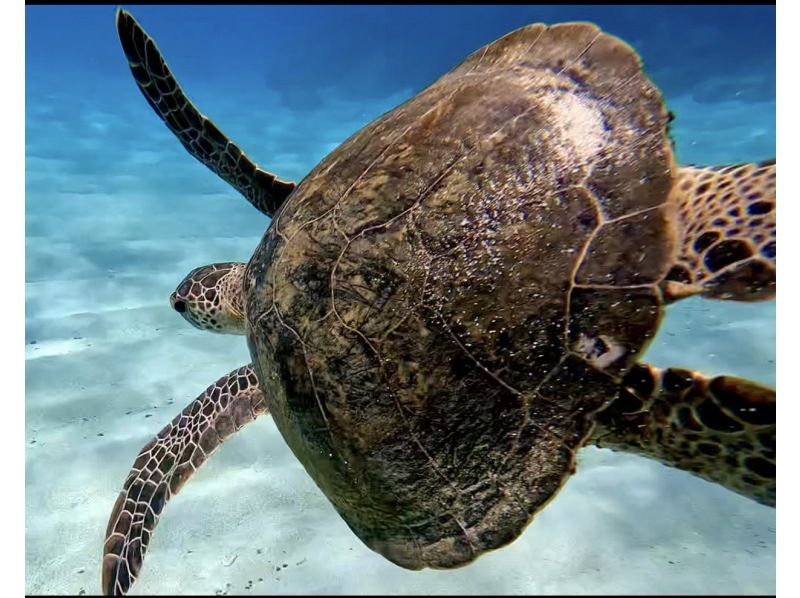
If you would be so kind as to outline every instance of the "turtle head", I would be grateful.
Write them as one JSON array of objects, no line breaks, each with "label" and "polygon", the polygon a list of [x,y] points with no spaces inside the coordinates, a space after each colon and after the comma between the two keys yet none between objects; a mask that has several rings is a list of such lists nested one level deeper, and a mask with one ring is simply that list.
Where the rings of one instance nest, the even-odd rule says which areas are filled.
[{"label": "turtle head", "polygon": [[217,263],[194,269],[185,277],[169,298],[172,308],[183,316],[187,321],[198,329],[225,334],[245,334],[245,320],[243,304],[243,286],[245,263]]}]

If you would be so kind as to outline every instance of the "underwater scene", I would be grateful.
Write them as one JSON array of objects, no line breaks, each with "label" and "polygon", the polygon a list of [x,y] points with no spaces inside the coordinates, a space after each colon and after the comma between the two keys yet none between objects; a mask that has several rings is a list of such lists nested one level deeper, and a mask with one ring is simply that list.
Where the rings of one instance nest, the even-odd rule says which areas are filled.
[{"label": "underwater scene", "polygon": [[[775,377],[775,6],[123,6],[26,6],[25,277],[25,589],[27,594],[775,594],[774,399]],[[598,26],[529,27],[578,21]],[[196,271],[201,266],[231,262],[243,265]]]}]

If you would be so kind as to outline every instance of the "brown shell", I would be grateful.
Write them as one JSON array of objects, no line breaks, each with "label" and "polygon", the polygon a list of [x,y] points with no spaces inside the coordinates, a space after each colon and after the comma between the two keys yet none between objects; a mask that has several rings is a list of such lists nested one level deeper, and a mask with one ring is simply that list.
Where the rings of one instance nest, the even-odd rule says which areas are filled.
[{"label": "brown shell", "polygon": [[657,286],[676,254],[672,215],[665,206],[674,171],[662,96],[642,72],[639,59],[631,47],[587,24],[524,27],[481,49],[416,97],[359,131],[317,166],[286,201],[249,263],[245,281],[249,349],[278,428],[298,458],[351,528],[367,545],[404,568],[457,567],[515,539],[573,471],[575,453],[590,431],[592,415],[613,396],[620,378],[656,331],[663,303]]}]

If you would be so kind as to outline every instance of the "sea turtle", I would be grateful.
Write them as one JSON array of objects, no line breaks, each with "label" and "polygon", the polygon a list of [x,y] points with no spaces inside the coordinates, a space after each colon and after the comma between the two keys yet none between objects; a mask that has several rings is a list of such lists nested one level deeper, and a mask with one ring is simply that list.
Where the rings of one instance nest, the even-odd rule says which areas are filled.
[{"label": "sea turtle", "polygon": [[710,377],[683,369],[659,369],[636,361],[657,331],[666,305],[692,295],[735,301],[765,301],[775,294],[775,162],[709,168],[681,167],[675,164],[662,95],[645,75],[634,49],[590,23],[525,26],[482,48],[415,97],[360,130],[329,155],[297,187],[258,168],[187,99],[154,44],[129,13],[119,11],[116,26],[133,75],[146,99],[189,151],[273,219],[248,264],[215,264],[193,270],[170,297],[172,307],[199,329],[246,335],[252,361],[212,384],[141,450],[112,511],[103,548],[102,587],[106,593],[125,593],[140,573],[142,560],[164,506],[223,439],[262,413],[270,412],[284,440],[351,529],[371,549],[406,569],[458,567],[513,541],[574,473],[577,449],[591,443],[639,453],[696,474],[771,506],[775,500],[775,391],[731,375]]}]

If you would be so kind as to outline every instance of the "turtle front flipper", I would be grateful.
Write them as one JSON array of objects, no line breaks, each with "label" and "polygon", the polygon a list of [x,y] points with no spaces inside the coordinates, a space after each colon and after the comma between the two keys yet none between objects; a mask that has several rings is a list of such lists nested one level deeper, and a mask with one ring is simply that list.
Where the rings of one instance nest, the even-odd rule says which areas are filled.
[{"label": "turtle front flipper", "polygon": [[103,550],[102,573],[102,590],[107,595],[121,595],[126,593],[139,575],[147,548],[164,507],[216,448],[230,435],[260,415],[268,411],[252,365],[246,365],[224,376],[210,386],[142,448],[115,503],[107,528]]},{"label": "turtle front flipper", "polygon": [[626,375],[618,396],[610,405],[596,416],[596,425],[589,442],[601,447],[639,454],[692,473],[766,505],[775,507],[776,417],[775,391],[750,381],[730,376],[705,377],[697,373],[675,368],[661,370],[645,364],[638,364]]},{"label": "turtle front flipper", "polygon": [[776,282],[776,165],[774,160],[757,164],[742,164],[733,166],[705,168],[686,167],[680,169],[674,189],[683,239],[677,262],[668,275],[664,285],[665,295],[669,301],[693,294],[701,294],[711,298],[741,301],[760,301],[774,298]]},{"label": "turtle front flipper", "polygon": [[118,9],[116,15],[116,24],[120,40],[134,78],[146,100],[188,151],[193,156],[241,193],[255,207],[271,218],[295,187],[295,183],[280,180],[274,175],[259,168],[205,116],[201,114],[184,93],[155,44],[129,12]]}]

